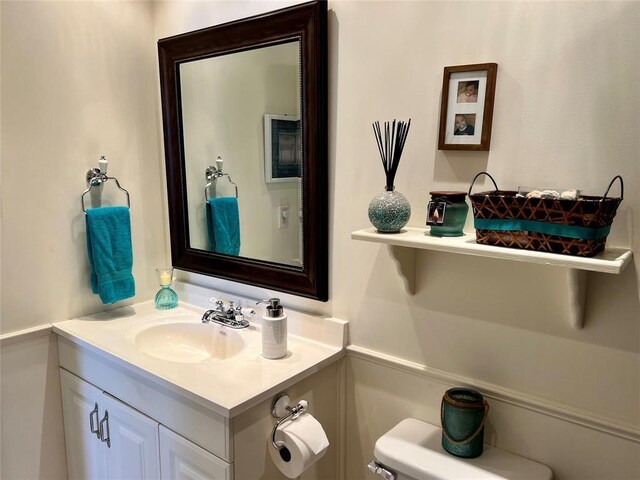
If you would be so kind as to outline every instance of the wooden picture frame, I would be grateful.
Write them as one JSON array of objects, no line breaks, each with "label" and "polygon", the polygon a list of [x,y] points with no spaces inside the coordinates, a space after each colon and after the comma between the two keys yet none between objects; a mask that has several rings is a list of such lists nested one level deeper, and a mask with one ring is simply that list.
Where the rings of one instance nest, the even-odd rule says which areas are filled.
[{"label": "wooden picture frame", "polygon": [[490,149],[491,134],[498,63],[486,63],[457,66],[444,67],[438,146],[438,150],[486,151]]},{"label": "wooden picture frame", "polygon": [[301,123],[298,117],[285,115],[264,114],[264,161],[265,183],[273,183],[299,181],[301,177],[302,163],[302,144]]}]

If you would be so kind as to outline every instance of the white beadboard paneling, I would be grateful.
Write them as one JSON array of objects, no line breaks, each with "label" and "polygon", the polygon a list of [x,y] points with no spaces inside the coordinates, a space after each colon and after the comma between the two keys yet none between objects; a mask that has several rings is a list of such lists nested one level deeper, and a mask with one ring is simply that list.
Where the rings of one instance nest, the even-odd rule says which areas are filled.
[{"label": "white beadboard paneling", "polygon": [[0,417],[2,421],[0,443],[0,477],[8,479],[62,479],[67,477],[63,420],[58,369],[58,356],[56,336],[52,334],[34,336],[24,335],[21,341],[3,342],[0,354]]},{"label": "white beadboard paneling", "polygon": [[386,370],[393,369],[408,374],[423,378],[423,381],[436,382],[444,385],[448,388],[452,386],[465,386],[479,390],[488,398],[551,417],[585,427],[640,444],[640,425],[629,423],[623,423],[615,419],[595,415],[587,411],[577,409],[552,401],[526,394],[474,379],[452,374],[423,365],[380,353],[357,346],[351,345],[348,349],[349,355],[361,359],[366,360],[382,367]]},{"label": "white beadboard paneling", "polygon": [[[640,478],[640,442],[594,428],[574,421],[570,412],[554,415],[538,410],[506,396],[499,397],[490,392],[487,396],[491,408],[485,430],[485,442],[511,452],[547,465],[553,470],[555,479],[598,480],[610,479],[629,480]],[[416,374],[415,366],[403,365],[399,368],[397,363],[383,357],[373,360],[374,356],[351,352],[347,357],[346,375],[347,395],[346,407],[347,431],[346,451],[347,465],[345,478],[349,480],[376,479],[363,467],[372,460],[375,441],[404,418],[416,418],[435,425],[440,425],[440,405],[443,394],[450,387],[463,385],[447,382],[457,380],[446,375],[442,378],[421,373]]]}]

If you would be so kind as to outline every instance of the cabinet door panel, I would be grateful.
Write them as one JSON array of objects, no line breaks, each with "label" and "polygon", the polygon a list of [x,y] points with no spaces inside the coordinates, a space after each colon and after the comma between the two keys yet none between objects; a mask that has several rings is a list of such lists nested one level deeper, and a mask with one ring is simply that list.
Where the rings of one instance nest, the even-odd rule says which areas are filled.
[{"label": "cabinet door panel", "polygon": [[[156,480],[160,477],[159,458],[158,423],[111,396],[105,393],[101,404],[108,413],[108,430],[110,441],[110,447],[104,444],[108,451],[108,478],[115,480]],[[106,437],[107,433],[102,434]]]},{"label": "cabinet door panel", "polygon": [[[107,454],[106,449],[96,434],[91,432],[90,423],[90,416],[97,402],[99,406],[103,395],[99,389],[68,372],[60,368],[60,374],[62,393],[64,422],[68,475],[70,480],[83,479],[99,480],[106,479],[106,472]],[[98,413],[93,415],[96,421],[103,411],[100,407]]]},{"label": "cabinet door panel", "polygon": [[160,442],[161,480],[232,480],[233,476],[232,466],[198,446],[161,425],[159,428]]}]

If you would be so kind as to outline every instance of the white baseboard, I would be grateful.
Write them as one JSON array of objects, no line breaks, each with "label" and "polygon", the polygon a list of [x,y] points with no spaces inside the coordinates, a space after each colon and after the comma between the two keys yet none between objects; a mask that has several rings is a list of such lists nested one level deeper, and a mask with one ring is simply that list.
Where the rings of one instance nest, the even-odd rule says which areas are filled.
[{"label": "white baseboard", "polygon": [[0,335],[0,347],[29,340],[36,337],[48,335],[51,331],[52,327],[51,323],[45,324],[18,331]]},{"label": "white baseboard", "polygon": [[640,443],[640,428],[633,425],[623,425],[613,419],[598,415],[563,404],[551,401],[489,383],[457,375],[368,349],[350,344],[347,348],[348,355],[417,376],[449,386],[466,386],[474,388],[480,391],[487,397],[515,406],[529,410],[618,437]]}]

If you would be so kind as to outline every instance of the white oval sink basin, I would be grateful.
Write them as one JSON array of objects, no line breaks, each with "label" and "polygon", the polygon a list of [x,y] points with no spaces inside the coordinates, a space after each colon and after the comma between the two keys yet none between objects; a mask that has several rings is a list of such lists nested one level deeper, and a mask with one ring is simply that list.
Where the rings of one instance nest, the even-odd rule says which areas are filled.
[{"label": "white oval sink basin", "polygon": [[227,359],[236,355],[244,348],[244,342],[239,333],[233,330],[216,325],[197,323],[193,321],[193,317],[185,315],[190,321],[179,321],[180,316],[166,318],[163,323],[152,323],[137,328],[131,332],[130,339],[137,349],[146,354],[162,360],[183,363],[197,363],[206,361]]}]

